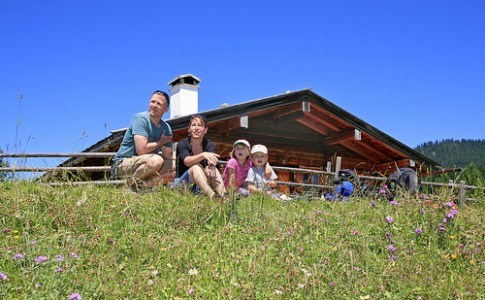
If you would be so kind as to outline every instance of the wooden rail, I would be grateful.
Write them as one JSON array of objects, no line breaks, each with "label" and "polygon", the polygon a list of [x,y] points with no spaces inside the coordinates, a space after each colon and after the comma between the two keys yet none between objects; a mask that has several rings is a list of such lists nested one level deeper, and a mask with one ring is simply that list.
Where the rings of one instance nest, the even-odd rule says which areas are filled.
[{"label": "wooden rail", "polygon": [[[70,166],[44,167],[28,167],[18,166],[0,167],[0,172],[52,172],[56,171],[83,172],[106,172],[110,170],[110,165],[106,166],[78,166],[74,167]],[[72,158],[76,157],[95,158],[109,158],[114,156],[116,152],[81,152],[78,153],[8,153],[10,154],[0,153],[0,158],[44,158],[67,157]],[[479,187],[467,185],[462,180],[459,184],[455,183],[421,182],[421,185],[455,188],[460,189],[460,202],[464,204],[465,198],[465,191],[471,189],[485,189],[484,187]],[[300,173],[313,174],[327,176],[334,178],[338,172],[332,172],[301,168],[296,168],[277,166],[273,166],[273,169],[295,173]],[[118,185],[123,184],[123,180],[98,180],[96,181],[83,181],[61,182],[50,182],[49,184],[53,186],[74,185],[82,185],[93,184],[97,185],[108,184],[113,184]],[[291,186],[310,187],[324,189],[328,189],[333,187],[333,185],[323,185],[298,182],[279,181],[276,183]],[[385,182],[387,178],[371,176],[363,176],[358,176],[358,179],[379,182]],[[226,165],[226,161],[219,161],[222,165]]]}]

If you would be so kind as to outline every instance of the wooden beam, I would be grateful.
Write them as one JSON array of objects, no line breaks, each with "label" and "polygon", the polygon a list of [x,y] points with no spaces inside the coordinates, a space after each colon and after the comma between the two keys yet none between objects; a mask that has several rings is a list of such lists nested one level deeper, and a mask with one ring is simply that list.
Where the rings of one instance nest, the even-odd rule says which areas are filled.
[{"label": "wooden beam", "polygon": [[337,133],[330,136],[324,139],[326,145],[329,145],[340,144],[346,141],[355,139],[355,134],[353,130],[351,131],[349,131]]}]

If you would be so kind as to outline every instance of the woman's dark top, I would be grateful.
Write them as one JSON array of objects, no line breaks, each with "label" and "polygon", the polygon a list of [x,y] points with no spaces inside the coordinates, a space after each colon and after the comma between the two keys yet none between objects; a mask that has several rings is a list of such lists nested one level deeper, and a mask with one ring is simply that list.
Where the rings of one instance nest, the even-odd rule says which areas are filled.
[{"label": "woman's dark top", "polygon": [[[184,159],[188,156],[194,155],[192,150],[192,146],[190,143],[190,137],[185,138],[178,142],[176,150],[177,164],[177,173],[176,177],[180,177],[190,168],[184,164]],[[204,137],[202,144],[203,148],[203,152],[209,152],[216,153],[216,144],[209,140]],[[207,166],[207,161],[203,159],[200,163],[204,168]]]}]

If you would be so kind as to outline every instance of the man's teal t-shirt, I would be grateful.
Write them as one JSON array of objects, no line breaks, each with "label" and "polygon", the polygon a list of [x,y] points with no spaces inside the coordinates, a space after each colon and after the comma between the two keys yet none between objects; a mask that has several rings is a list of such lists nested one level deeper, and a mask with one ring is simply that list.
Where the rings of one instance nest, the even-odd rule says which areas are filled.
[{"label": "man's teal t-shirt", "polygon": [[[113,160],[114,162],[118,163],[124,158],[128,158],[137,155],[135,146],[134,135],[141,135],[147,137],[149,142],[154,142],[158,141],[163,133],[167,136],[172,136],[172,131],[170,125],[163,120],[160,120],[160,127],[157,126],[151,122],[148,112],[146,111],[135,114],[125,134],[119,149]],[[170,141],[162,146],[172,147],[173,143]],[[158,148],[152,153],[157,153],[162,149]]]}]

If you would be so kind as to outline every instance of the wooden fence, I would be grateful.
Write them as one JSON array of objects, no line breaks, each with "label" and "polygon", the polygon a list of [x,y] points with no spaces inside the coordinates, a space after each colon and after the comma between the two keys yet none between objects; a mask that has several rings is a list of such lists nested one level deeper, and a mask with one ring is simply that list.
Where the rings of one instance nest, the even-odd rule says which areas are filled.
[{"label": "wooden fence", "polygon": [[[312,188],[324,190],[332,189],[334,187],[333,180],[338,173],[339,165],[338,163],[334,172],[302,168],[296,168],[277,166],[272,166],[275,171],[283,171],[294,175],[298,173],[316,175],[320,178],[326,177],[326,184],[314,183],[308,183],[300,181],[277,181],[277,183],[291,187],[308,188]],[[110,165],[102,166],[67,166],[45,167],[23,166],[16,166],[0,167],[0,172],[9,172],[13,173],[20,172],[38,173],[59,172],[109,172]],[[115,152],[82,152],[78,153],[32,153],[8,154],[0,153],[0,158],[64,158],[106,158],[107,160],[115,155]],[[485,188],[467,185],[462,181],[458,184],[451,182],[447,183],[429,182],[421,182],[421,185],[426,186],[446,187],[459,190],[460,203],[474,199],[465,197],[467,190],[480,189],[485,190]],[[73,185],[97,185],[110,184],[121,185],[125,182],[122,180],[109,180],[109,175],[103,180],[58,182],[52,181],[46,183],[52,186]],[[362,181],[373,182],[380,185],[388,179],[383,177],[367,176],[361,175],[357,177]],[[225,161],[220,161],[221,164],[225,164]]]}]

